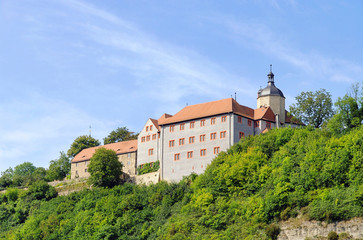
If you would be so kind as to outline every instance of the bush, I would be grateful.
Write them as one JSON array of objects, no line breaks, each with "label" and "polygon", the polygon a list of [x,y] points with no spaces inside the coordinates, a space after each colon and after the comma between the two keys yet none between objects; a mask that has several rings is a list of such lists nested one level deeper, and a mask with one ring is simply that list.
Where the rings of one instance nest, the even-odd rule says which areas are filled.
[{"label": "bush", "polygon": [[144,174],[158,171],[160,167],[160,162],[159,160],[155,161],[157,162],[147,163],[141,166],[138,166],[137,170],[137,174],[140,175]]},{"label": "bush", "polygon": [[339,238],[338,234],[337,233],[332,231],[333,232],[329,232],[328,236],[328,240],[338,240]]},{"label": "bush", "polygon": [[279,225],[275,224],[271,224],[267,226],[265,230],[266,234],[269,238],[273,240],[277,240],[278,236],[279,235],[281,230],[280,229]]},{"label": "bush", "polygon": [[42,180],[34,183],[29,187],[27,194],[29,196],[33,199],[40,200],[44,199],[49,200],[57,196],[58,195],[54,187],[51,186],[46,182]]}]

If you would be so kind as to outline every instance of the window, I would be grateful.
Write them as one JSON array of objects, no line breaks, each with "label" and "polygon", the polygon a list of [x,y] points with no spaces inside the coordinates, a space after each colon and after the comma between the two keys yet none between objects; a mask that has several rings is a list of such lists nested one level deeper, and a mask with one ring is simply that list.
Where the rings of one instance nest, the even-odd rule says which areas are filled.
[{"label": "window", "polygon": [[226,122],[226,116],[222,116],[221,118],[221,122]]},{"label": "window", "polygon": [[269,122],[266,123],[266,128],[270,128],[269,129],[271,128],[271,123]]},{"label": "window", "polygon": [[219,154],[220,150],[220,147],[214,147],[214,154]]},{"label": "window", "polygon": [[210,139],[213,140],[217,139],[216,138],[216,133],[211,133],[210,135]]},{"label": "window", "polygon": [[150,125],[150,131],[152,131],[153,127],[154,126]]},{"label": "window", "polygon": [[256,121],[255,123],[255,127],[259,127],[259,121]]},{"label": "window", "polygon": [[131,158],[131,153],[128,153],[128,156],[126,157]]},{"label": "window", "polygon": [[188,153],[187,151],[187,157],[188,159],[193,158],[193,151],[189,151]]},{"label": "window", "polygon": [[160,132],[158,132],[158,138],[160,138]]},{"label": "window", "polygon": [[225,138],[226,136],[226,131],[222,131],[221,133],[220,131],[220,138]]},{"label": "window", "polygon": [[146,132],[150,131],[149,130],[149,126],[146,126]]},{"label": "window", "polygon": [[190,122],[190,128],[194,128],[195,124],[194,120],[193,122]]},{"label": "window", "polygon": [[148,150],[148,154],[149,156],[153,155],[153,148],[149,149]]},{"label": "window", "polygon": [[153,134],[152,136],[152,140],[156,140],[156,134]]},{"label": "window", "polygon": [[183,124],[180,124],[180,130],[184,130],[185,126],[184,122]]},{"label": "window", "polygon": [[248,126],[252,126],[252,122],[249,118],[248,121]]},{"label": "window", "polygon": [[170,132],[174,132],[174,125],[171,125],[170,128]]},{"label": "window", "polygon": [[201,135],[200,136],[200,142],[204,142],[205,140],[205,134]]},{"label": "window", "polygon": [[238,116],[238,123],[242,123],[242,117],[240,116]]},{"label": "window", "polygon": [[216,118],[211,118],[211,125],[214,125],[215,123]]},{"label": "window", "polygon": [[184,145],[185,141],[185,139],[184,138],[180,138],[179,141],[179,145]]},{"label": "window", "polygon": [[174,147],[175,145],[175,140],[170,140],[169,143],[169,147]]},{"label": "window", "polygon": [[174,154],[174,161],[176,161],[180,160],[180,153],[176,153],[178,154]]},{"label": "window", "polygon": [[191,144],[195,142],[195,137],[193,136],[191,137],[189,137],[189,144]]},{"label": "window", "polygon": [[87,168],[86,167],[85,172],[87,172]]},{"label": "window", "polygon": [[149,135],[147,136],[146,137],[146,141],[150,141],[150,135]]},{"label": "window", "polygon": [[141,140],[141,142],[145,142],[145,137],[142,137]]},{"label": "window", "polygon": [[206,149],[201,149],[200,152],[200,156],[206,156]]},{"label": "window", "polygon": [[76,167],[78,167],[78,163],[76,163]]},{"label": "window", "polygon": [[85,165],[87,166],[87,161],[85,161]]},{"label": "window", "polygon": [[200,125],[201,127],[205,126],[205,120],[201,120],[200,123]]},{"label": "window", "polygon": [[240,138],[244,137],[244,132],[239,132],[239,138],[242,139]]}]

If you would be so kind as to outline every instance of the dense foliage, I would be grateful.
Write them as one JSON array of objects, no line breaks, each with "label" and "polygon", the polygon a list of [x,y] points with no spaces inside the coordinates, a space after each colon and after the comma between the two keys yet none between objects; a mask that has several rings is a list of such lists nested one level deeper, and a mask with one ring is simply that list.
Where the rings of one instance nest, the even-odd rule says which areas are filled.
[{"label": "dense foliage", "polygon": [[104,143],[104,144],[108,144],[113,143],[124,141],[133,140],[137,139],[138,135],[133,132],[130,132],[127,127],[120,127],[115,130],[111,132],[108,136],[103,139]]},{"label": "dense foliage", "polygon": [[327,121],[332,117],[334,113],[333,109],[333,105],[331,97],[331,94],[324,89],[319,90],[314,92],[310,91],[301,93],[295,98],[297,102],[291,105],[289,110],[292,115],[297,119],[303,122],[304,124],[313,126],[316,128],[320,127],[323,123]]},{"label": "dense foliage", "polygon": [[95,186],[110,187],[114,186],[120,183],[120,177],[122,173],[122,163],[118,161],[118,156],[117,158],[116,152],[110,149],[102,148],[98,148],[95,152],[91,159],[88,169],[90,176],[89,180],[91,184],[94,184]]},{"label": "dense foliage", "polygon": [[1,195],[0,216],[1,227],[0,238],[11,239],[276,239],[279,232],[278,221],[296,217],[301,215],[309,219],[321,220],[329,222],[363,216],[363,125],[341,136],[335,136],[326,128],[316,129],[312,128],[296,129],[285,128],[272,130],[265,134],[244,139],[226,152],[221,152],[207,168],[204,174],[198,176],[192,175],[177,183],[168,184],[164,182],[149,186],[125,184],[111,189],[96,188],[51,199],[19,201],[19,195],[14,189]]},{"label": "dense foliage", "polygon": [[137,167],[137,173],[138,175],[142,175],[144,174],[158,171],[160,167],[160,162],[158,159],[157,161],[150,163],[144,164]]},{"label": "dense foliage", "polygon": [[59,159],[54,160],[50,161],[49,170],[48,168],[47,175],[47,179],[50,181],[58,180],[62,180],[70,173],[71,169],[71,163],[69,158],[64,152],[60,152],[60,156]]},{"label": "dense foliage", "polygon": [[67,154],[71,159],[84,149],[92,147],[95,147],[100,145],[100,141],[92,137],[87,135],[82,135],[84,136],[79,136],[79,137],[75,139],[71,145],[70,149],[67,152]]}]

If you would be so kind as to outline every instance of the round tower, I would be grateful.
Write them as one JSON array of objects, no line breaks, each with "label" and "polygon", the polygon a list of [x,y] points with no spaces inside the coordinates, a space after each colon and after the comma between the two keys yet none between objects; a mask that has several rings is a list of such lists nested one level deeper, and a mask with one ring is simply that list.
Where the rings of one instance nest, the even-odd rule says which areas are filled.
[{"label": "round tower", "polygon": [[269,106],[271,108],[275,115],[278,115],[279,122],[284,124],[285,122],[285,98],[281,90],[276,87],[274,83],[274,75],[272,72],[272,65],[270,65],[270,71],[268,75],[268,83],[266,87],[258,91],[257,104],[257,108],[263,107],[267,107]]}]

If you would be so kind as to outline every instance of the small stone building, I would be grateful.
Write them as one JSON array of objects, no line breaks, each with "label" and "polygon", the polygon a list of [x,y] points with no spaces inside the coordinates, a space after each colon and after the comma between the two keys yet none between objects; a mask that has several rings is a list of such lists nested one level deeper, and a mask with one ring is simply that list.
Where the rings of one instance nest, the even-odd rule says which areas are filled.
[{"label": "small stone building", "polygon": [[89,148],[83,150],[75,156],[71,162],[71,179],[81,178],[85,178],[90,176],[88,171],[88,167],[91,158],[95,152],[96,149],[103,147],[107,149],[110,149],[115,151],[118,157],[118,160],[122,163],[123,167],[122,171],[129,175],[136,175],[137,155],[137,140],[132,140],[130,141],[126,141],[108,144],[101,146]]}]

